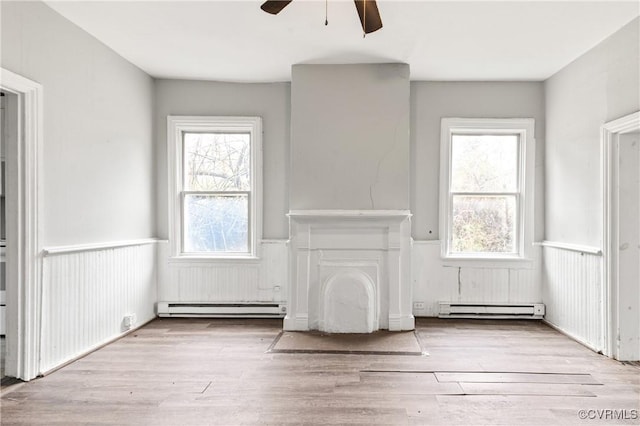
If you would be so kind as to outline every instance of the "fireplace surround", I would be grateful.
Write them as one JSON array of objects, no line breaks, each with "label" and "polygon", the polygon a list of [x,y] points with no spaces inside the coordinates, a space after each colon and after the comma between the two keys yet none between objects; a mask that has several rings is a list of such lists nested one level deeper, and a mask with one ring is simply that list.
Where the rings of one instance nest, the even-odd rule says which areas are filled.
[{"label": "fireplace surround", "polygon": [[289,306],[284,322],[284,330],[317,330],[334,333],[368,333],[381,329],[397,331],[414,329],[410,275],[411,259],[410,212],[405,210],[294,210],[288,214],[290,225],[289,257],[290,271]]}]

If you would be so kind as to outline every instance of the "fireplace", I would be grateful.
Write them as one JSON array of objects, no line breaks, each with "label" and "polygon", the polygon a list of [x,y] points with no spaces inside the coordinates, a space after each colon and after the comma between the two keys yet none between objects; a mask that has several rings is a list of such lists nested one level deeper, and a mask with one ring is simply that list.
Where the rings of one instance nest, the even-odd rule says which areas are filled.
[{"label": "fireplace", "polygon": [[396,331],[414,329],[410,275],[410,251],[411,247],[410,226],[410,212],[403,210],[298,210],[289,212],[290,230],[290,283],[288,312],[284,321],[284,330],[317,330],[335,333],[368,333],[381,329]]}]

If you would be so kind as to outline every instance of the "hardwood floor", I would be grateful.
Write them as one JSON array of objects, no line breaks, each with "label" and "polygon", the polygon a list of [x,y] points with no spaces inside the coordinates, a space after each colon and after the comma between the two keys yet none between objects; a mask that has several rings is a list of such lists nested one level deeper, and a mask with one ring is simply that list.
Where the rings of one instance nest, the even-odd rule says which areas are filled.
[{"label": "hardwood floor", "polygon": [[4,370],[6,354],[6,340],[4,335],[0,337],[0,378],[1,380],[4,376]]},{"label": "hardwood floor", "polygon": [[[595,353],[539,322],[418,319],[417,332],[429,356],[265,353],[281,329],[281,320],[158,319],[139,330],[46,377],[6,390],[1,398],[2,425],[22,424],[65,425],[88,424],[138,425],[343,424],[457,424],[461,425],[494,424],[514,425],[519,424],[640,424],[640,367],[620,363]],[[581,421],[580,413],[590,417]]]}]

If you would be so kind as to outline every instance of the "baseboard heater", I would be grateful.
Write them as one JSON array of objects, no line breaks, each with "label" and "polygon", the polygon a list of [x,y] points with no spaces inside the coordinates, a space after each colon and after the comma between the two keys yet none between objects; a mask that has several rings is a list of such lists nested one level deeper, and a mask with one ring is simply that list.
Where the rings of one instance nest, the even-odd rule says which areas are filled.
[{"label": "baseboard heater", "polygon": [[158,302],[157,307],[159,317],[200,317],[223,318],[282,318],[286,313],[286,305],[278,303],[204,303],[198,302],[194,303],[184,302]]},{"label": "baseboard heater", "polygon": [[484,319],[542,319],[545,312],[545,305],[541,303],[523,304],[497,304],[454,302],[439,302],[439,318],[461,318]]}]

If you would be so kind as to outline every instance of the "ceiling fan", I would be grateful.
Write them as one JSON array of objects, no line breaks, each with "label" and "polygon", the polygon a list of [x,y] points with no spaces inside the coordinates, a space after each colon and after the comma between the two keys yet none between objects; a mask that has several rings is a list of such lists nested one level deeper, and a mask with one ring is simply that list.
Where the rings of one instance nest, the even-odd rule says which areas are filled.
[{"label": "ceiling fan", "polygon": [[[378,8],[375,0],[354,0],[355,5],[357,10],[362,27],[365,34],[371,33],[382,28],[382,23]],[[266,12],[275,15],[284,9],[293,0],[267,0],[261,5],[261,9]],[[325,25],[328,23],[325,19]]]}]

